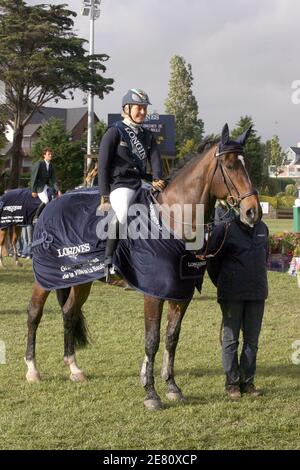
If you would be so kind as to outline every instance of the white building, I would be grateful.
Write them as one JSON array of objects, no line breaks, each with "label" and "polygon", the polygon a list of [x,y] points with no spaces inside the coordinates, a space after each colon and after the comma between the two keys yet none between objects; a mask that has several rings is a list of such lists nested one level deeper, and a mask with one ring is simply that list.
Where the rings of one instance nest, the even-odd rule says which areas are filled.
[{"label": "white building", "polygon": [[285,151],[286,155],[285,160],[281,166],[271,165],[269,167],[269,177],[288,178],[300,178],[300,143],[298,143],[296,147],[290,147]]}]

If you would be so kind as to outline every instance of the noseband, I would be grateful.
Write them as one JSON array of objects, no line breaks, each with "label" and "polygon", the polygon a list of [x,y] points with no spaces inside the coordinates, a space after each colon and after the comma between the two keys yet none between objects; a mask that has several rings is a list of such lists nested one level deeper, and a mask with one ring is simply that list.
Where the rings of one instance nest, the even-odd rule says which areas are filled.
[{"label": "noseband", "polygon": [[[241,194],[238,190],[232,179],[228,173],[222,161],[221,156],[229,152],[228,151],[219,153],[217,150],[216,154],[217,164],[214,173],[213,177],[219,167],[220,169],[223,181],[227,189],[229,194],[226,199],[228,204],[232,207],[239,207],[242,200],[248,197],[253,196],[257,196],[258,194],[257,189],[253,188],[249,191],[245,193]],[[237,153],[241,154],[241,152],[239,151],[232,150],[231,153]],[[234,190],[237,195],[232,195],[232,189]],[[230,189],[230,184],[232,188]]]}]

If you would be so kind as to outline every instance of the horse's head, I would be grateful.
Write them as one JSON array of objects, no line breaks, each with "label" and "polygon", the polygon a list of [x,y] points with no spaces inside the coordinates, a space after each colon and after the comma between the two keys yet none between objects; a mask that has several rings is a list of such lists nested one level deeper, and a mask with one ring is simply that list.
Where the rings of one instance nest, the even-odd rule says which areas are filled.
[{"label": "horse's head", "polygon": [[217,160],[212,180],[211,189],[211,194],[220,199],[226,199],[229,204],[240,209],[240,220],[247,225],[252,226],[260,220],[262,213],[257,191],[253,187],[245,166],[244,157],[244,146],[251,131],[251,127],[247,130],[235,140],[231,140],[229,134],[229,129],[226,123],[222,131],[221,140],[217,149],[215,156]]}]

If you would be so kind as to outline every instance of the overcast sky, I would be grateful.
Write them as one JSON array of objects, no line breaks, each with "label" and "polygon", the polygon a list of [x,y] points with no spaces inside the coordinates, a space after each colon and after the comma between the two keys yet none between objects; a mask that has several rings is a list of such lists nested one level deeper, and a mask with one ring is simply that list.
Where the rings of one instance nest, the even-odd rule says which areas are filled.
[{"label": "overcast sky", "polygon": [[[137,87],[147,91],[153,104],[149,111],[165,112],[164,103],[168,93],[168,83],[170,76],[170,59],[174,54],[181,55],[191,65],[194,78],[193,91],[199,106],[199,115],[204,121],[206,133],[218,133],[226,121],[232,128],[242,115],[251,115],[259,134],[265,141],[277,133],[283,147],[296,144],[300,139],[300,104],[292,103],[292,82],[300,79],[299,44],[300,4],[298,0],[101,0],[101,17],[95,23],[95,53],[105,53],[109,55],[106,76],[115,78],[114,91],[101,100],[95,97],[95,110],[99,118],[106,120],[107,114],[119,112],[122,95],[130,88]],[[72,11],[79,13],[74,24],[79,36],[89,39],[89,19],[80,15],[81,0],[51,1],[26,0],[28,4],[47,3],[67,3]],[[74,102],[63,102],[63,106],[74,107]],[[78,97],[75,104],[82,105]]]}]

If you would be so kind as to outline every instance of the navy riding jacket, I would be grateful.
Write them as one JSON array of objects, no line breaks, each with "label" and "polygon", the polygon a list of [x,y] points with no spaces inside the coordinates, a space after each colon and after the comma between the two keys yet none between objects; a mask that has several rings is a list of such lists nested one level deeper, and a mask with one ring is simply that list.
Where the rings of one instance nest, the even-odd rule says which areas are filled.
[{"label": "navy riding jacket", "polygon": [[[116,126],[112,126],[107,130],[102,139],[100,148],[98,161],[99,177],[100,195],[109,195],[111,191],[119,187],[125,187],[133,189],[137,189],[140,187],[142,178],[145,176],[136,165],[130,149],[126,141],[122,139],[119,131]],[[153,179],[161,179],[163,174],[162,163],[159,149],[152,132],[144,128],[140,127],[137,137],[145,149],[146,153],[146,158],[151,166]]]},{"label": "navy riding jacket", "polygon": [[217,291],[218,301],[254,301],[267,299],[268,293],[267,268],[267,261],[269,252],[268,229],[264,222],[261,221],[252,228],[242,223],[238,217],[232,221],[227,223],[227,234],[225,235],[226,222],[215,226],[211,237],[208,242],[208,253],[215,253],[220,247],[224,239],[224,245],[218,254],[213,258],[208,261],[207,270],[212,281],[217,287]]}]

